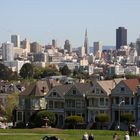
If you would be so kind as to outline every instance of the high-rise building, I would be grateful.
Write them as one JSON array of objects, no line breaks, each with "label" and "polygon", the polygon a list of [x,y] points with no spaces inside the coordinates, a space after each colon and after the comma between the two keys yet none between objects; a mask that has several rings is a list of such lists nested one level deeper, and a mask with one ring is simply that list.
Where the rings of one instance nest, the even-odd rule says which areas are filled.
[{"label": "high-rise building", "polygon": [[136,48],[138,56],[140,56],[140,37],[139,37],[136,42]]},{"label": "high-rise building", "polygon": [[30,52],[30,41],[29,40],[25,38],[25,40],[21,41],[21,48],[25,49],[27,54],[28,53]]},{"label": "high-rise building", "polygon": [[96,41],[98,42],[94,42],[93,45],[94,50],[94,54],[95,56],[98,52],[102,52],[102,45],[100,41]]},{"label": "high-rise building", "polygon": [[127,45],[127,29],[126,29],[123,27],[118,27],[120,28],[116,29],[116,49],[120,49],[121,46],[123,46]]},{"label": "high-rise building", "polygon": [[13,61],[14,59],[13,47],[14,45],[12,44],[14,43],[6,42],[2,44],[2,59],[5,61]]},{"label": "high-rise building", "polygon": [[57,48],[57,42],[54,38],[52,41],[52,46],[55,48]]},{"label": "high-rise building", "polygon": [[87,30],[86,28],[85,35],[84,45],[85,51],[86,56],[88,53],[88,39],[87,34]]},{"label": "high-rise building", "polygon": [[18,35],[11,35],[11,43],[15,44],[14,45],[14,47],[20,47],[20,36]]},{"label": "high-rise building", "polygon": [[69,40],[66,40],[64,45],[64,49],[68,51],[69,53],[73,51],[72,50],[71,45]]},{"label": "high-rise building", "polygon": [[42,52],[42,47],[38,42],[35,42],[31,43],[31,52],[34,53],[38,53]]}]

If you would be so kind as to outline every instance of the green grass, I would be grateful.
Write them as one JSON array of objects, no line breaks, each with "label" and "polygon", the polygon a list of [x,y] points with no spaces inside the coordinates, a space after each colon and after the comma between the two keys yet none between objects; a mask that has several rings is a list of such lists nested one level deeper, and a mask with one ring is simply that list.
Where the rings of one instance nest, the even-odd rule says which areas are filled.
[{"label": "green grass", "polygon": [[[93,133],[95,138],[95,140],[112,140],[112,135],[113,137],[114,132],[116,132],[121,136],[121,140],[123,140],[124,134],[126,132],[122,131],[117,131],[99,130],[69,130],[51,129],[5,129],[7,130],[0,129],[0,140],[40,140],[43,136],[47,135],[49,136],[54,135],[62,139],[67,140],[82,140],[82,136],[85,132],[89,133]],[[140,139],[140,137],[131,137],[131,140],[136,140]]]}]

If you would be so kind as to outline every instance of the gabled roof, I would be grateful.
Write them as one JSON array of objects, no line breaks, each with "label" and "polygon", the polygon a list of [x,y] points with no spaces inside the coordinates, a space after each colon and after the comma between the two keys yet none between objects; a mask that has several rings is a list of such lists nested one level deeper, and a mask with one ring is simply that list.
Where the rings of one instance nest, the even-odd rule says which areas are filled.
[{"label": "gabled roof", "polygon": [[91,86],[89,83],[73,83],[75,84],[71,84],[61,85],[53,87],[51,91],[54,90],[58,92],[61,96],[63,96],[67,93],[68,93],[69,90],[73,87],[74,87],[82,94],[83,94],[90,90]]},{"label": "gabled roof", "polygon": [[108,95],[112,94],[111,93],[111,90],[121,81],[124,79],[120,78],[116,78],[118,79],[109,80],[97,81],[97,82]]},{"label": "gabled roof", "polygon": [[133,92],[136,93],[137,86],[140,85],[140,80],[138,79],[129,79],[121,81]]},{"label": "gabled roof", "polygon": [[50,89],[49,85],[47,81],[36,81],[38,82],[34,82],[29,85],[20,95],[21,96],[37,96],[35,97],[39,96],[37,97],[41,96],[45,96],[48,92]]}]

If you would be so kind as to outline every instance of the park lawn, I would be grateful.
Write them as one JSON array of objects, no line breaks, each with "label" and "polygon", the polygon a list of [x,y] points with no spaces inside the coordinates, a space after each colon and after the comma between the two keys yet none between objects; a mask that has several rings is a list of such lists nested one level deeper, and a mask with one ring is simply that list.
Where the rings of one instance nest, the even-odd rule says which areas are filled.
[{"label": "park lawn", "polygon": [[[7,130],[0,129],[0,140],[41,140],[42,137],[46,135],[50,136],[54,135],[60,138],[60,139],[67,140],[81,140],[84,133],[85,132],[89,133],[87,134],[93,133],[95,138],[95,140],[112,140],[112,135],[113,135],[115,131],[103,130],[71,130],[53,129],[45,129],[39,128],[37,129],[5,129]],[[123,140],[124,134],[126,132],[122,131],[118,131],[117,133],[121,136],[121,140]],[[140,137],[131,137],[131,140],[136,140],[140,139]]]}]

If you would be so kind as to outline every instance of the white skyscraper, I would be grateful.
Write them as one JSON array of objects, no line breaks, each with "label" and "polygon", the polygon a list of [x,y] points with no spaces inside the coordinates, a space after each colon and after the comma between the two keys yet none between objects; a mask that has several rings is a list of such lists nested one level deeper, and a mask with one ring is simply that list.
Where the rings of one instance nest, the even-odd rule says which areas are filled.
[{"label": "white skyscraper", "polygon": [[20,36],[18,35],[11,35],[11,41],[14,45],[14,47],[20,47]]},{"label": "white skyscraper", "polygon": [[3,43],[2,46],[2,59],[5,61],[13,61],[14,59],[13,46],[14,46],[13,43],[7,42],[5,43]]}]

